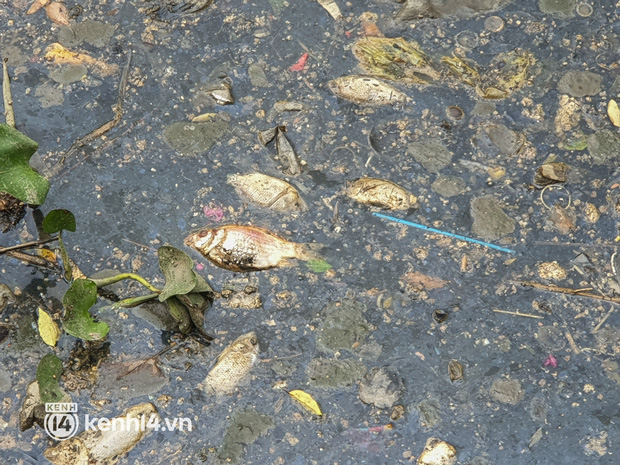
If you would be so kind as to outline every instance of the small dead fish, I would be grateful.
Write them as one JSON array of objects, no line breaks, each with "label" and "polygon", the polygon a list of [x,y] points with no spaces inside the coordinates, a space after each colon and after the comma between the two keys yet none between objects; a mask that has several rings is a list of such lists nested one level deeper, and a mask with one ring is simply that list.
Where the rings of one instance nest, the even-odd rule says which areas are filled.
[{"label": "small dead fish", "polygon": [[394,183],[390,181],[374,178],[361,178],[347,185],[346,195],[359,202],[376,206],[386,209],[395,210],[407,210],[411,208],[417,208],[418,203],[415,195]]},{"label": "small dead fish", "polygon": [[281,238],[268,230],[258,227],[231,224],[211,229],[204,229],[188,236],[185,240],[186,245],[194,248],[213,263],[219,267],[233,271],[242,272],[264,270],[280,266],[290,265],[289,259],[297,259],[306,261],[320,258],[316,251],[321,248],[321,244],[307,244],[290,242]]},{"label": "small dead fish", "polygon": [[236,193],[245,201],[263,207],[282,212],[297,211],[307,211],[307,206],[300,196],[298,191],[290,184],[280,179],[259,173],[252,173],[246,175],[234,174],[228,176],[227,183],[235,187]]},{"label": "small dead fish", "polygon": [[348,75],[329,81],[327,85],[330,91],[339,97],[359,104],[380,105],[384,105],[407,101],[407,96],[392,86],[378,79],[372,77],[359,75]]},{"label": "small dead fish", "polygon": [[297,175],[301,173],[301,167],[298,160],[292,145],[284,133],[283,127],[279,127],[276,134],[276,149],[278,158],[285,168],[283,173],[293,175]]},{"label": "small dead fish", "polygon": [[219,394],[231,394],[237,386],[249,373],[258,358],[259,350],[258,340],[255,332],[250,332],[239,337],[222,351],[218,357],[216,363],[207,376],[205,380],[205,388],[207,392]]}]

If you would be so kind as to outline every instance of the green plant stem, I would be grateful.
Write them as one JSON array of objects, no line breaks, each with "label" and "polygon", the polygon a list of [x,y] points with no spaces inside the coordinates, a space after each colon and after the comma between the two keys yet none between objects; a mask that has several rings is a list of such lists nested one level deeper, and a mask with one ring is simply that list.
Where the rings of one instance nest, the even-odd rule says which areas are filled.
[{"label": "green plant stem", "polygon": [[163,291],[155,287],[150,284],[147,280],[140,276],[136,274],[132,273],[120,273],[120,274],[107,278],[101,278],[97,279],[93,278],[88,278],[96,284],[98,288],[106,286],[112,284],[116,283],[125,279],[130,279],[134,280],[138,282],[147,288],[154,293],[159,294]]},{"label": "green plant stem", "polygon": [[113,304],[113,308],[129,308],[134,307],[146,302],[154,299],[158,297],[159,293],[155,293],[147,295],[141,296],[124,299],[120,301]]},{"label": "green plant stem", "polygon": [[3,62],[3,85],[4,111],[6,122],[7,125],[14,129],[16,128],[13,107],[13,103],[12,96],[10,88],[10,80],[8,70],[8,59],[4,57]]}]

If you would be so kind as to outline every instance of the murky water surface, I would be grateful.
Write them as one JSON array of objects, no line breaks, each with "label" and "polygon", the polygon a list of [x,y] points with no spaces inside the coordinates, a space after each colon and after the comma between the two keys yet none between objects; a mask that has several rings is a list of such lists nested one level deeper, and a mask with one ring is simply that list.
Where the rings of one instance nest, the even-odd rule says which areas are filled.
[{"label": "murky water surface", "polygon": [[[403,5],[390,2],[337,2],[344,17],[336,22],[317,1],[216,1],[201,12],[179,15],[172,1],[85,2],[71,29],[53,24],[42,11],[26,17],[27,1],[11,0],[0,5],[0,51],[10,60],[18,128],[41,145],[32,163],[47,174],[73,142],[114,117],[120,73],[132,51],[123,118],[116,128],[76,152],[50,180],[52,187],[42,211],[66,207],[77,216],[77,232],[64,235],[72,257],[87,276],[106,268],[135,271],[162,286],[155,249],[167,243],[190,253],[214,288],[241,291],[249,284],[256,288],[263,306],[250,309],[217,299],[206,317],[206,330],[217,338],[210,347],[191,342],[160,357],[159,367],[127,389],[109,382],[71,392],[82,413],[112,417],[134,403],[153,402],[163,418],[190,417],[194,430],[152,433],[119,463],[174,464],[231,462],[296,464],[411,463],[420,455],[429,436],[452,443],[462,464],[612,463],[620,452],[618,376],[620,317],[617,310],[598,328],[613,303],[522,287],[516,281],[533,281],[614,296],[620,291],[614,264],[618,216],[618,131],[607,118],[607,101],[620,95],[619,13],[613,1],[593,2],[591,10],[575,1],[507,1],[429,2],[419,20],[415,0]],[[42,452],[53,443],[39,427],[19,433],[17,416],[40,357],[49,352],[36,333],[34,308],[45,304],[59,312],[66,285],[57,274],[43,272],[4,256],[1,281],[21,293],[1,317],[14,326],[0,356],[0,455],[4,463],[45,463]],[[331,270],[317,274],[304,264],[245,275],[218,269],[182,244],[189,231],[215,222],[219,215],[205,216],[205,209],[224,212],[220,223],[255,224],[297,242],[320,242]],[[351,49],[356,40],[377,33],[417,42],[441,77],[424,86],[391,82],[409,101],[385,106],[360,105],[335,97],[326,84],[339,76],[362,73]],[[363,176],[390,179],[418,197],[419,209],[392,213],[399,218],[513,249],[514,255],[378,219],[371,208],[344,196],[346,183]],[[111,326],[106,365],[146,358],[165,348],[172,333],[151,313],[138,309],[96,313]],[[199,387],[218,353],[237,336],[255,330],[260,344],[260,360],[235,395],[215,399]],[[257,171],[285,179],[300,191],[309,211],[287,214],[242,203],[226,176]],[[480,90],[501,73],[514,79],[513,50],[529,50],[533,63],[522,83],[508,85],[505,98],[487,99],[441,63],[441,57],[464,57],[481,70]],[[261,146],[256,133],[282,124],[302,163],[301,175],[285,175],[274,145]],[[56,41],[107,65],[58,66],[44,60],[45,48]],[[572,167],[563,189],[534,187],[536,168],[555,159]],[[311,392],[325,414],[320,420],[296,404],[280,387]],[[37,232],[30,214],[13,232],[2,236],[2,246],[33,239]],[[232,88],[234,104],[219,105],[208,95],[223,82]],[[65,335],[54,353],[66,361],[76,341]],[[303,103],[303,111],[279,111],[274,105],[283,99]],[[555,261],[565,273],[556,281],[539,265]],[[137,283],[115,287],[121,297],[143,292]],[[290,71],[305,52],[309,55],[302,71]],[[215,112],[205,123],[190,123],[192,117]],[[493,311],[524,312],[538,319]],[[553,354],[558,366],[544,363]]]}]

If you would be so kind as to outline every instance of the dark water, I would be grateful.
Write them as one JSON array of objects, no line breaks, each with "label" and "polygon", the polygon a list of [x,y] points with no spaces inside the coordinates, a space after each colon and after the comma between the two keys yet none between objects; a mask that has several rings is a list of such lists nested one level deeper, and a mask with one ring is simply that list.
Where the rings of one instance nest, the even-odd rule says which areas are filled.
[{"label": "dark water", "polygon": [[[102,138],[79,151],[54,178],[43,211],[66,207],[77,215],[78,232],[65,234],[71,255],[86,275],[108,268],[136,271],[162,286],[155,249],[166,243],[185,250],[206,267],[202,274],[218,289],[239,275],[216,268],[182,245],[189,230],[209,224],[202,207],[222,207],[225,223],[253,223],[299,242],[321,242],[333,274],[315,274],[304,265],[255,273],[262,309],[229,309],[217,300],[206,316],[206,330],[218,338],[209,348],[193,343],[162,357],[160,365],[170,383],[154,393],[137,397],[85,390],[71,394],[83,413],[110,417],[139,402],[154,402],[163,418],[187,417],[193,420],[193,432],[157,432],[147,437],[120,463],[216,463],[220,454],[238,451],[240,463],[407,463],[419,456],[428,437],[439,437],[457,448],[459,463],[613,463],[618,451],[618,312],[614,312],[596,334],[593,330],[610,308],[611,303],[523,288],[511,282],[517,280],[553,283],[539,277],[538,264],[556,261],[569,275],[557,285],[613,295],[619,289],[610,262],[617,230],[617,156],[596,164],[590,150],[571,151],[560,148],[569,138],[613,129],[606,115],[607,101],[619,95],[618,11],[612,2],[596,2],[589,18],[554,16],[530,0],[466,18],[444,17],[398,22],[391,19],[401,6],[390,2],[338,2],[345,19],[335,22],[317,2],[219,2],[194,15],[164,14],[165,23],[150,20],[141,3],[87,4],[77,22],[96,20],[116,27],[108,41],[67,46],[122,68],[133,51],[122,122]],[[18,127],[40,145],[36,166],[49,168],[76,139],[112,118],[120,73],[101,77],[92,66],[83,80],[62,85],[49,78],[54,67],[43,60],[43,49],[64,34],[41,13],[26,17],[24,1],[0,6],[3,22],[12,21],[0,33],[0,48],[10,59]],[[366,107],[335,98],[325,85],[331,79],[360,72],[349,46],[364,33],[359,17],[367,11],[377,15],[376,24],[386,36],[415,40],[434,62],[456,50],[458,33],[470,31],[475,47],[458,52],[486,67],[496,55],[522,47],[537,59],[528,84],[504,100],[486,101],[451,77],[426,87],[400,87],[412,100],[403,106]],[[16,327],[2,347],[3,403],[0,420],[1,455],[6,463],[45,463],[41,452],[53,443],[39,427],[18,433],[17,418],[23,396],[41,357],[51,351],[37,338],[34,308],[46,302],[58,311],[66,285],[59,277],[2,257],[3,284],[22,291],[17,304],[2,315]],[[492,241],[517,252],[512,255],[385,222],[343,195],[344,183],[362,176],[384,177],[411,190],[420,200],[420,209],[395,216],[473,238],[470,200],[491,195],[516,222],[514,231]],[[289,216],[242,204],[226,181],[227,174],[257,171],[281,177],[273,147],[260,147],[255,131],[283,124],[304,165],[302,175],[287,178],[301,191],[310,211]],[[404,416],[391,421],[391,408],[376,408],[359,401],[357,378],[348,385],[322,389],[310,375],[311,361],[320,358],[356,363],[368,370],[387,365],[402,378]],[[252,380],[234,395],[216,401],[197,387],[223,346],[251,329],[259,335],[262,360],[252,371]],[[169,335],[127,311],[98,313],[111,326],[109,362],[143,359],[163,349]],[[532,182],[536,168],[553,155],[572,166],[577,174],[567,185],[576,225],[567,235],[557,231]],[[224,115],[231,128],[207,153],[180,155],[162,137],[165,127],[207,111]],[[326,307],[349,298],[362,302],[365,333],[351,349],[330,350],[316,342],[329,316]],[[557,133],[554,121],[561,105],[557,81],[571,68],[600,74],[601,86],[592,96],[576,97],[582,112],[573,128]],[[432,173],[406,151],[410,143],[430,139],[441,142],[453,155],[448,165]],[[248,409],[271,418],[270,427],[250,445],[235,446],[235,416]],[[526,137],[525,149],[508,155],[481,137],[481,128],[498,123]],[[234,105],[209,107],[200,96],[201,85],[227,75],[233,83]],[[311,392],[326,414],[320,421],[291,401],[279,386]],[[465,187],[459,195],[444,198],[431,187],[440,175],[461,178]],[[404,276],[414,271],[446,281],[437,289],[419,291],[406,285]],[[31,239],[36,232],[31,215],[2,239],[3,246]],[[495,390],[502,379],[519,383],[514,403],[503,401]],[[302,101],[310,110],[280,114],[271,109],[278,100]],[[451,384],[447,364],[454,358],[464,366],[464,382]],[[253,86],[248,69],[258,63],[267,75],[267,86]],[[65,334],[54,352],[65,361],[76,340]],[[593,203],[602,214],[595,224],[584,220],[584,204]],[[485,20],[495,14],[506,22],[500,32],[485,31]],[[466,117],[454,122],[445,115],[449,105],[462,107]],[[310,55],[303,73],[288,71],[307,49]],[[542,320],[492,312],[493,308],[538,315]],[[439,326],[431,317],[435,309],[448,311],[448,320]],[[122,296],[135,295],[143,290],[134,284],[118,289]],[[543,325],[560,331],[557,339],[544,339]],[[487,168],[503,167],[506,176],[493,180]],[[542,366],[551,353],[559,359],[557,368]],[[393,428],[375,432],[363,429],[393,422]],[[582,351],[576,355],[565,336],[568,332]],[[531,437],[541,428],[543,438],[530,446]],[[544,116],[529,117],[539,104]],[[548,240],[576,245],[549,246]],[[95,405],[101,399],[109,400],[100,411]],[[172,397],[165,407],[161,395]]]}]

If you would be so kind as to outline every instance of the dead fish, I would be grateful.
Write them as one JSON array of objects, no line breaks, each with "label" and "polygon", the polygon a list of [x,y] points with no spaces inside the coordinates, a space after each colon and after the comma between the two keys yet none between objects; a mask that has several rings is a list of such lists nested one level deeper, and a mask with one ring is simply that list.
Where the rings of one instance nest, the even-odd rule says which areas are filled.
[{"label": "dead fish", "polygon": [[384,105],[407,101],[407,96],[392,86],[378,79],[372,77],[359,75],[348,75],[329,81],[327,85],[330,91],[339,97],[359,104],[380,105]]},{"label": "dead fish", "polygon": [[412,208],[416,208],[418,203],[415,195],[394,183],[390,181],[374,178],[361,178],[347,185],[346,195],[359,202],[368,204],[391,210],[406,210]]},{"label": "dead fish", "polygon": [[242,272],[264,270],[280,266],[286,266],[291,264],[290,259],[297,259],[306,261],[320,258],[316,251],[321,248],[321,244],[306,244],[290,242],[281,238],[268,230],[259,227],[230,224],[211,229],[204,229],[188,236],[185,240],[186,245],[194,248],[213,263],[219,267],[233,271]]},{"label": "dead fish", "polygon": [[218,357],[216,363],[207,376],[205,380],[205,387],[208,393],[225,394],[231,394],[237,386],[248,374],[258,358],[259,350],[258,340],[255,332],[250,332],[239,337],[222,351]]},{"label": "dead fish", "polygon": [[306,211],[307,207],[297,190],[290,184],[280,179],[259,173],[253,173],[245,175],[235,174],[228,176],[227,183],[235,187],[236,193],[245,201],[263,207],[282,212],[297,211]]}]

